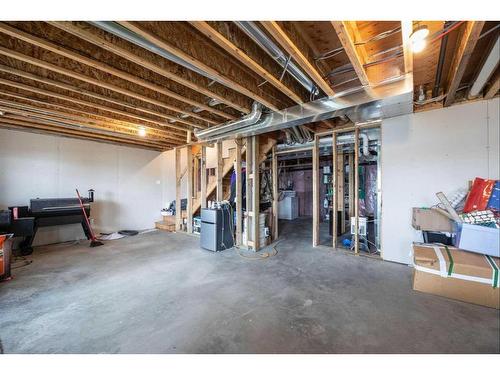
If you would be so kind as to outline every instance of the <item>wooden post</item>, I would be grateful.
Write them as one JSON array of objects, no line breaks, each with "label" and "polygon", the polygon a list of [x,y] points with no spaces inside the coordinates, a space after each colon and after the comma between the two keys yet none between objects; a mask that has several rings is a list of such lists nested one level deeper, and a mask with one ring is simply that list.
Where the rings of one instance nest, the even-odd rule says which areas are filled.
[{"label": "wooden post", "polygon": [[259,136],[253,136],[252,147],[252,172],[253,176],[252,183],[252,203],[253,221],[252,219],[253,239],[254,245],[253,247],[254,251],[258,251],[260,247],[260,235],[259,231],[260,227],[259,223],[260,203],[260,187],[259,164]]},{"label": "wooden post", "polygon": [[354,140],[354,169],[353,173],[354,181],[354,210],[355,214],[354,215],[355,219],[354,250],[357,256],[359,252],[359,175],[358,171],[359,163],[359,128],[355,128],[354,135],[355,139]]},{"label": "wooden post", "polygon": [[176,200],[175,207],[176,205],[175,230],[178,231],[181,229],[182,222],[181,201],[181,191],[180,193],[181,185],[181,148],[175,148],[176,177]]},{"label": "wooden post", "polygon": [[350,227],[350,221],[353,216],[354,218],[354,163],[354,154],[350,152],[348,156],[349,158],[348,162],[349,168],[348,182],[349,186],[349,200],[348,204],[349,210],[349,218],[348,222]]},{"label": "wooden post", "polygon": [[275,242],[278,238],[279,233],[278,228],[278,200],[279,196],[278,181],[278,157],[276,154],[276,145],[274,145],[272,149],[272,192],[273,196],[272,209],[272,220],[273,218],[272,227],[272,238]]},{"label": "wooden post", "polygon": [[217,156],[216,177],[216,200],[220,202],[221,201],[223,200],[223,188],[222,184],[223,174],[222,148],[222,141],[218,141],[217,144]]},{"label": "wooden post", "polygon": [[201,175],[200,177],[201,181],[200,194],[201,204],[200,208],[206,208],[207,206],[207,201],[206,197],[207,193],[207,178],[206,157],[206,147],[204,144],[201,149],[201,163],[200,161]]},{"label": "wooden post", "polygon": [[313,148],[312,151],[312,160],[313,194],[313,241],[312,245],[315,247],[319,245],[319,222],[320,218],[319,203],[320,205],[319,198],[319,148],[319,136],[315,135]]},{"label": "wooden post", "polygon": [[188,145],[186,148],[187,154],[187,203],[186,207],[187,213],[187,233],[192,233],[193,211],[192,213],[193,193],[193,163],[192,146]]},{"label": "wooden post", "polygon": [[188,144],[191,143],[192,137],[192,132],[189,130],[188,129],[186,136],[186,141]]},{"label": "wooden post", "polygon": [[235,139],[236,147],[235,174],[236,176],[236,208],[235,212],[236,216],[236,245],[239,246],[242,244],[242,176],[241,171],[242,167],[241,162],[242,146],[242,138]]},{"label": "wooden post", "polygon": [[337,235],[338,237],[337,228],[337,221],[338,203],[339,199],[338,194],[339,191],[338,186],[338,176],[337,172],[338,166],[337,143],[337,134],[334,132],[332,136],[332,157],[333,161],[332,174],[332,193],[333,191],[332,210],[332,246],[335,250],[337,246]]},{"label": "wooden post", "polygon": [[[344,191],[344,155],[343,151],[339,151],[341,152],[337,152],[337,183],[338,205],[337,210],[341,212],[341,223],[340,227],[342,228],[342,234],[345,229],[345,214]],[[339,235],[339,233],[336,234]]]},{"label": "wooden post", "polygon": [[253,148],[252,145],[252,137],[247,137],[246,140],[246,208],[245,223],[245,227],[247,242],[247,247],[250,248],[252,237],[252,232],[251,228],[252,220],[251,214],[252,214],[252,185],[252,158],[251,156]]}]

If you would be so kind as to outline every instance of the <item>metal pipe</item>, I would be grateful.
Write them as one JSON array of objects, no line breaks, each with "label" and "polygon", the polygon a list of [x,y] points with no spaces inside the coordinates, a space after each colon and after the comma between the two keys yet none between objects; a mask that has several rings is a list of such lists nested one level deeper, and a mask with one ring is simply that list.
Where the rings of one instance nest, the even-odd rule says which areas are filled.
[{"label": "metal pipe", "polygon": [[87,21],[92,25],[105,31],[117,36],[143,48],[151,52],[161,56],[171,61],[210,79],[221,83],[217,78],[196,67],[187,61],[181,58],[150,42],[141,36],[117,23],[112,21]]},{"label": "metal pipe", "polygon": [[255,101],[252,105],[252,109],[250,113],[241,117],[241,118],[234,120],[228,122],[219,126],[209,128],[198,131],[196,128],[194,131],[195,136],[199,139],[204,139],[208,137],[214,137],[222,133],[230,131],[234,131],[246,126],[254,125],[261,117],[262,113],[262,105]]},{"label": "metal pipe", "polygon": [[298,82],[311,93],[315,94],[315,95],[320,93],[316,86],[308,76],[302,72],[302,70],[291,60],[287,66],[288,55],[287,57],[276,44],[252,21],[235,21],[235,24],[251,38],[256,43],[274,59],[284,68],[286,66],[288,71],[292,76]]}]

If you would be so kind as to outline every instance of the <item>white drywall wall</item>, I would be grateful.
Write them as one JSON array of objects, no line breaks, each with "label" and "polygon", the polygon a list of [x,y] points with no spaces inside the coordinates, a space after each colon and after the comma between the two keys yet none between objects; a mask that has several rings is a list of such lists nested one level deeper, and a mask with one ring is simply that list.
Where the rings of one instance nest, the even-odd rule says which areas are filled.
[{"label": "white drywall wall", "polygon": [[[123,229],[145,229],[154,227],[154,222],[160,218],[159,211],[162,206],[163,155],[158,152],[95,142],[4,129],[0,129],[0,209],[12,205],[28,205],[31,198],[75,197],[75,187],[86,197],[88,188],[95,188],[96,200],[92,205],[91,216],[94,220],[94,228],[98,231],[108,232]],[[84,238],[80,224],[41,228],[35,240],[35,244],[44,244]]]},{"label": "white drywall wall", "polygon": [[382,124],[382,226],[381,240],[384,259],[397,262],[410,263],[409,255],[412,241],[421,241],[421,234],[411,227],[411,207],[428,207],[438,202],[435,193],[441,191],[449,195],[453,194],[458,188],[467,187],[468,181],[476,177],[499,179],[499,99],[488,101],[481,101],[398,117],[384,120]]}]

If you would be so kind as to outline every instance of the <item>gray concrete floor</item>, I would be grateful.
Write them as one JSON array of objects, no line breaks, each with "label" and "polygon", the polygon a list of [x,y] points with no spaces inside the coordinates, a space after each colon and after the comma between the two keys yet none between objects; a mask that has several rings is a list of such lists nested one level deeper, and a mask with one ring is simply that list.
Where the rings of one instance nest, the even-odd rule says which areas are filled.
[{"label": "gray concrete floor", "polygon": [[411,289],[412,269],[407,266],[349,255],[342,252],[310,247],[310,220],[298,220],[294,223],[281,223],[282,242],[277,245],[278,255],[266,260],[246,260],[234,250],[212,253],[198,249],[198,238],[186,235],[156,232],[109,242],[104,247],[90,248],[85,244],[63,244],[37,248],[31,265],[14,270],[14,280],[0,284],[0,335],[5,353],[499,353],[499,311],[417,292]]}]

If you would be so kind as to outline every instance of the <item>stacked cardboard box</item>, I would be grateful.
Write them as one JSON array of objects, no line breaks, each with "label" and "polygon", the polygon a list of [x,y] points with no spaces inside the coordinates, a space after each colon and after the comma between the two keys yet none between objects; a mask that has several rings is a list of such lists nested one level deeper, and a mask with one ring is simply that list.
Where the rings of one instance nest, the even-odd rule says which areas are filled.
[{"label": "stacked cardboard box", "polygon": [[413,244],[414,279],[412,288],[415,290],[489,307],[500,309],[499,269],[500,265],[499,258],[470,252],[452,247],[443,246],[436,244]]}]

